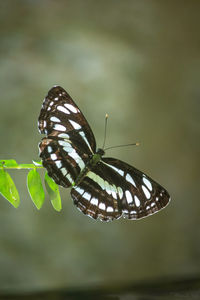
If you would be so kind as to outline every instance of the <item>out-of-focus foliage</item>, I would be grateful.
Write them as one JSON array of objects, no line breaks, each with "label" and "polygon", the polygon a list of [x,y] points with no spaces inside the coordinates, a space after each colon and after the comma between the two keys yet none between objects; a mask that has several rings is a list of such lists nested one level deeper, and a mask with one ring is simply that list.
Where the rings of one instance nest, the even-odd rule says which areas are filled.
[{"label": "out-of-focus foliage", "polygon": [[1,158],[9,159],[13,157],[18,161],[38,160],[38,144],[42,137],[37,130],[37,120],[43,100],[47,92],[53,85],[58,84],[64,87],[80,107],[94,131],[98,146],[102,145],[105,112],[109,114],[106,147],[139,141],[141,147],[119,148],[108,151],[107,156],[117,157],[142,170],[164,186],[172,196],[172,201],[166,209],[155,215],[137,222],[122,220],[106,224],[92,220],[82,214],[74,207],[68,189],[61,189],[62,211],[58,214],[47,200],[39,213],[31,203],[25,184],[27,171],[8,171],[20,192],[21,203],[19,209],[15,209],[0,196],[0,289],[4,290],[66,287],[123,284],[143,279],[162,278],[173,276],[188,276],[199,272],[200,254],[200,241],[198,237],[200,224],[199,212],[200,208],[199,193],[200,100],[200,42],[199,38],[200,28],[200,1],[121,0],[99,1],[83,0],[55,1],[51,0],[41,1],[14,1],[9,0],[0,2],[0,83],[1,97],[0,122]]}]

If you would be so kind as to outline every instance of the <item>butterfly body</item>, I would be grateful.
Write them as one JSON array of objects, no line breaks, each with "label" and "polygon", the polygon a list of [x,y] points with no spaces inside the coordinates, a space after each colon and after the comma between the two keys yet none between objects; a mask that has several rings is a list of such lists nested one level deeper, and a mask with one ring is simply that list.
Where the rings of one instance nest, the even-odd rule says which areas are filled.
[{"label": "butterfly body", "polygon": [[94,168],[96,164],[100,161],[105,152],[101,149],[99,148],[95,154],[89,159],[84,168],[80,173],[73,184],[71,185],[78,186],[80,184],[83,179],[88,173],[88,172]]},{"label": "butterfly body", "polygon": [[71,195],[76,206],[85,214],[95,219],[99,219],[103,221],[108,221],[119,218],[122,216],[129,219],[138,219],[145,217],[154,213],[165,207],[169,202],[170,198],[168,193],[164,188],[142,172],[124,162],[114,158],[103,157],[105,153],[103,149],[96,149],[96,142],[92,130],[80,110],[66,91],[59,86],[55,86],[49,92],[45,99],[40,113],[38,125],[41,133],[45,133],[47,137],[43,138],[39,145],[40,155],[42,159],[43,165],[47,170],[49,176],[53,178],[56,183],[64,187],[71,187]]}]

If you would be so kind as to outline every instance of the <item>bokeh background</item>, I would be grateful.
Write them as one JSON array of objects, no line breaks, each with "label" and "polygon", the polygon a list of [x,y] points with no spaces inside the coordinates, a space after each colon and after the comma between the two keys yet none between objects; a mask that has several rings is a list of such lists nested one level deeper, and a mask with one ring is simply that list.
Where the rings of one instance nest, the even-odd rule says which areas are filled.
[{"label": "bokeh background", "polygon": [[175,278],[197,276],[200,270],[200,202],[199,189],[200,171],[199,146],[200,121],[200,32],[200,1],[126,0],[95,1],[89,0],[47,1],[8,1],[0,1],[0,120],[0,159],[15,159],[21,163],[29,163],[33,159],[38,160],[38,144],[41,138],[37,129],[37,120],[44,96],[53,85],[58,84],[66,89],[82,110],[94,131],[98,145],[102,146],[105,113],[109,113],[109,122],[107,135],[107,146],[117,145],[139,141],[141,146],[109,150],[107,155],[117,157],[144,171],[167,188],[172,198],[170,205],[159,213],[151,217],[137,221],[120,220],[105,224],[91,219],[80,213],[73,204],[68,190],[61,189],[63,209],[60,213],[54,211],[47,198],[41,211],[37,211],[30,199],[26,186],[27,171],[14,171],[10,172],[20,192],[21,204],[17,210],[0,195],[0,290],[5,291],[87,287],[121,285],[160,278]]}]

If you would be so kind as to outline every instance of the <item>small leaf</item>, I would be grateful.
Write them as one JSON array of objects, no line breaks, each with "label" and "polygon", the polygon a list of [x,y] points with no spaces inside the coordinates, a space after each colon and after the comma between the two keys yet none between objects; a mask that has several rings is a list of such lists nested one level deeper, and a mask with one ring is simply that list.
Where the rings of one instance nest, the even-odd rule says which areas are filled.
[{"label": "small leaf", "polygon": [[27,180],[27,184],[28,190],[33,202],[37,208],[38,209],[40,209],[42,207],[45,197],[45,195],[41,180],[39,173],[34,169],[28,173]]},{"label": "small leaf", "polygon": [[18,166],[17,162],[13,159],[9,159],[11,160],[0,160],[0,164],[1,166],[10,167],[17,167]]},{"label": "small leaf", "polygon": [[19,196],[18,191],[10,175],[4,170],[0,170],[0,192],[4,198],[5,198],[16,208],[19,206],[20,200]]},{"label": "small leaf", "polygon": [[48,176],[47,171],[45,174],[45,183],[46,189],[50,198],[53,208],[57,211],[61,211],[62,207],[61,199],[60,197],[59,188],[57,184]]}]

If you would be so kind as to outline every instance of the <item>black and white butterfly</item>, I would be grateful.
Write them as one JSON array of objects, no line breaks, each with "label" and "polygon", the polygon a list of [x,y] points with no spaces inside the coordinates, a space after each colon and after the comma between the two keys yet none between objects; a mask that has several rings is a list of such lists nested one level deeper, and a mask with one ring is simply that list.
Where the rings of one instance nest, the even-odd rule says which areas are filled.
[{"label": "black and white butterfly", "polygon": [[38,126],[40,133],[46,134],[39,145],[40,155],[43,165],[47,170],[49,176],[58,184],[66,188],[71,186],[71,195],[76,206],[85,214],[95,219],[99,219],[103,221],[108,221],[119,218],[122,216],[129,219],[139,219],[148,216],[157,212],[169,203],[170,197],[168,193],[164,188],[142,172],[124,162],[114,158],[102,157],[105,153],[103,149],[96,149],[96,143],[94,135],[88,123],[80,110],[66,91],[61,86],[54,86],[48,93],[43,103],[39,118]]}]

